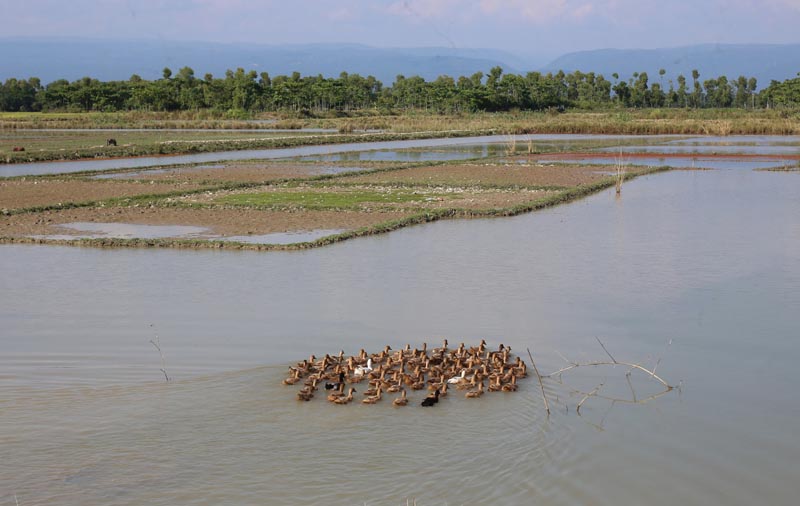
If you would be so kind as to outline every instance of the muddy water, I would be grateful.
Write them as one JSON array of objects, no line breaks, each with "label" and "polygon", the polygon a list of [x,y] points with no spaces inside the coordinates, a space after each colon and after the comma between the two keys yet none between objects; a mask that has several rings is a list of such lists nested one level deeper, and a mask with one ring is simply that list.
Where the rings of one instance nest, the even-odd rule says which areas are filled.
[{"label": "muddy water", "polygon": [[[380,150],[404,150],[417,148],[449,146],[462,146],[468,153],[473,153],[478,145],[478,153],[470,156],[482,156],[484,152],[482,146],[503,144],[509,142],[510,136],[489,136],[434,139],[418,139],[414,140],[307,146],[294,148],[247,150],[169,156],[33,163],[0,165],[0,177],[52,174],[113,169],[153,167],[168,164],[208,163],[223,161],[258,159],[275,159],[308,156],[319,156]],[[539,142],[552,141],[567,142],[610,139],[628,140],[644,138],[633,136],[570,135],[543,135],[515,136],[516,142],[534,141]],[[457,160],[466,158],[462,150],[452,148],[449,152],[452,158],[440,155],[433,158],[426,158],[423,151],[417,150],[416,159],[422,160],[431,159],[442,160],[453,159]],[[401,159],[388,156],[379,159]],[[355,155],[355,159],[363,159],[359,155]],[[669,135],[658,139],[669,139]]]},{"label": "muddy water", "polygon": [[[796,504],[800,406],[796,393],[800,327],[800,181],[797,174],[726,170],[661,173],[625,183],[620,200],[608,191],[565,206],[513,218],[441,222],[310,251],[273,253],[94,249],[3,245],[0,256],[3,275],[0,299],[0,504],[163,504],[407,504],[568,504],[786,504]],[[440,338],[510,344],[516,352],[531,346],[541,370],[553,371],[564,364],[559,354],[578,361],[606,358],[594,337],[600,337],[618,360],[661,360],[658,374],[683,388],[640,406],[591,398],[575,413],[581,394],[601,384],[608,396],[626,396],[625,369],[594,369],[545,383],[554,411],[547,419],[534,380],[524,380],[519,393],[487,395],[475,402],[453,395],[434,408],[297,403],[292,390],[279,384],[288,364],[312,354],[437,342]],[[659,392],[654,382],[635,374],[632,380],[638,399]],[[165,384],[152,340],[158,334],[172,382]]]},{"label": "muddy water", "polygon": [[31,238],[58,240],[91,239],[105,238],[128,239],[163,239],[167,238],[178,239],[212,240],[237,242],[257,244],[289,244],[307,242],[342,233],[345,229],[324,229],[236,236],[221,236],[213,233],[210,229],[203,227],[175,225],[149,225],[125,223],[81,222],[59,224],[59,227],[70,230],[72,234],[32,235]]},{"label": "muddy water", "polygon": [[[722,170],[737,169],[748,170],[778,168],[796,165],[796,161],[781,159],[755,161],[748,159],[726,159],[722,160],[703,156],[672,157],[660,157],[656,156],[652,157],[620,158],[624,166],[637,165],[635,166],[711,169],[718,169]],[[588,158],[583,157],[574,159],[565,158],[553,159],[541,159],[536,162],[544,165],[561,164],[615,165],[616,160],[607,157],[599,158]],[[527,160],[521,160],[516,163],[531,163]]]}]

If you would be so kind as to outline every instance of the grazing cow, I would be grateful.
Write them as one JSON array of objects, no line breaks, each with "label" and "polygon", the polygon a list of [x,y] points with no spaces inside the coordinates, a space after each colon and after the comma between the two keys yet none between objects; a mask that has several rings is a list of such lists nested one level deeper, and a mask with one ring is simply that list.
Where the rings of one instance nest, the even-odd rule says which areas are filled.
[{"label": "grazing cow", "polygon": [[16,146],[11,150],[14,152],[24,152],[25,150],[25,148],[20,146]]},{"label": "grazing cow", "polygon": [[117,146],[117,142],[114,138],[111,138],[107,139],[107,146]]}]

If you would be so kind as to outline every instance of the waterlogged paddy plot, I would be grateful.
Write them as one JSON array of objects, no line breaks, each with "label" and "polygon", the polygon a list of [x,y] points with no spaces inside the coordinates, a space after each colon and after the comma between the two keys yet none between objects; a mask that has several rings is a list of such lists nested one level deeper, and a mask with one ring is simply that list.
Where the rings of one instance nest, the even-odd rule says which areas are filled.
[{"label": "waterlogged paddy plot", "polygon": [[[0,180],[0,203],[6,215],[0,223],[0,234],[6,242],[51,242],[101,246],[254,247],[261,245],[286,246],[287,238],[309,243],[302,247],[328,244],[332,241],[384,232],[444,218],[468,218],[512,215],[571,200],[614,184],[616,165],[622,164],[625,178],[649,172],[647,167],[678,166],[697,168],[784,168],[800,159],[800,141],[783,138],[777,155],[766,137],[730,139],[710,138],[704,146],[699,138],[541,135],[531,136],[433,140],[365,145],[373,150],[310,156],[307,148],[275,151],[299,156],[272,161],[247,161],[165,167],[135,171],[121,169],[111,172]],[[126,226],[142,234],[94,233],[70,224],[96,222],[104,231]],[[202,234],[169,232],[183,229],[169,227],[201,227]],[[719,147],[734,146],[739,154],[714,154]],[[673,151],[683,149],[713,152],[688,156]],[[148,226],[166,227],[154,235],[145,232]],[[334,231],[335,239],[325,239],[326,231]],[[597,163],[605,161],[609,168],[598,170]],[[344,147],[314,147],[332,150]]]},{"label": "waterlogged paddy plot", "polygon": [[[316,145],[288,148],[207,152],[188,155],[172,155],[168,157],[145,156],[134,158],[33,163],[0,165],[0,177],[70,173],[85,171],[97,171],[113,169],[153,167],[164,165],[165,161],[176,164],[206,163],[260,159],[271,160],[312,156],[327,156],[350,152],[356,158],[360,152],[373,151],[384,151],[389,154],[379,155],[386,159],[397,160],[392,156],[413,148],[417,157],[434,156],[438,159],[464,159],[462,152],[483,153],[491,146],[509,146],[512,142],[520,149],[529,142],[534,142],[548,150],[554,148],[570,150],[588,146],[609,145],[630,142],[642,144],[674,138],[676,136],[655,137],[607,135],[556,134],[538,134],[534,135],[463,137],[432,139],[422,139]],[[442,158],[442,149],[447,146],[453,147],[448,151],[453,158]],[[425,148],[430,148],[435,155],[426,155]]]}]

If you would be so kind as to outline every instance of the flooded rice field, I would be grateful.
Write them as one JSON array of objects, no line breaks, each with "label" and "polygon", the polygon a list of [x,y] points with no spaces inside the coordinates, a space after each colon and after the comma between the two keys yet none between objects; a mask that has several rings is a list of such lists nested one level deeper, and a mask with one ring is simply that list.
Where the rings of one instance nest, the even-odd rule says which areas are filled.
[{"label": "flooded rice field", "polygon": [[[601,135],[574,135],[541,134],[537,135],[462,137],[434,139],[422,139],[361,143],[319,145],[290,148],[243,150],[178,155],[94,160],[25,163],[0,165],[0,177],[70,173],[114,169],[154,167],[169,164],[211,163],[225,161],[260,159],[276,159],[330,156],[348,152],[357,160],[367,160],[357,153],[379,151],[388,151],[401,154],[394,156],[415,157],[421,160],[460,160],[484,155],[489,149],[495,150],[512,140],[521,143],[531,141],[546,143],[556,142],[565,149],[569,149],[577,143],[604,141],[620,141],[651,142],[651,139],[639,136]],[[443,146],[451,146],[449,158],[441,154]],[[393,155],[382,155],[382,160],[391,160]],[[655,139],[668,140],[676,136],[663,136]],[[430,154],[420,148],[432,148]],[[405,150],[412,150],[414,155],[405,154]]]},{"label": "flooded rice field", "polygon": [[[625,183],[618,199],[610,189],[572,203],[510,218],[441,221],[313,250],[277,252],[105,249],[25,245],[0,245],[3,279],[0,309],[0,503],[88,505],[179,504],[405,505],[632,504],[795,504],[800,440],[796,425],[800,410],[795,394],[800,332],[800,181],[796,172],[756,172],[731,162],[730,170],[674,171],[644,176]],[[647,364],[677,388],[664,394],[653,379],[624,367],[580,368],[543,381],[552,412],[547,417],[536,377],[525,378],[515,394],[491,393],[473,401],[453,392],[433,408],[421,408],[419,392],[405,409],[383,404],[336,406],[317,398],[307,403],[295,400],[295,389],[281,384],[289,366],[314,354],[440,344],[442,340],[504,344],[526,359],[529,347],[542,373],[559,370],[569,361],[619,360]],[[164,363],[151,341],[160,343]]]}]

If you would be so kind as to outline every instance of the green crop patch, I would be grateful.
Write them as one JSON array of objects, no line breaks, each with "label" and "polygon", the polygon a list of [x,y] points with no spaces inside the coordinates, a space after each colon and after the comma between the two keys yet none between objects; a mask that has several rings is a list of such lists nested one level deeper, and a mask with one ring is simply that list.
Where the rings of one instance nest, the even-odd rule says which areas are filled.
[{"label": "green crop patch", "polygon": [[387,191],[351,190],[342,190],[338,191],[268,192],[230,195],[215,199],[216,203],[235,205],[266,207],[272,206],[279,207],[298,207],[314,209],[331,208],[351,208],[360,206],[364,204],[387,204],[420,203],[433,200],[461,198],[456,194],[417,192],[409,190]]}]

